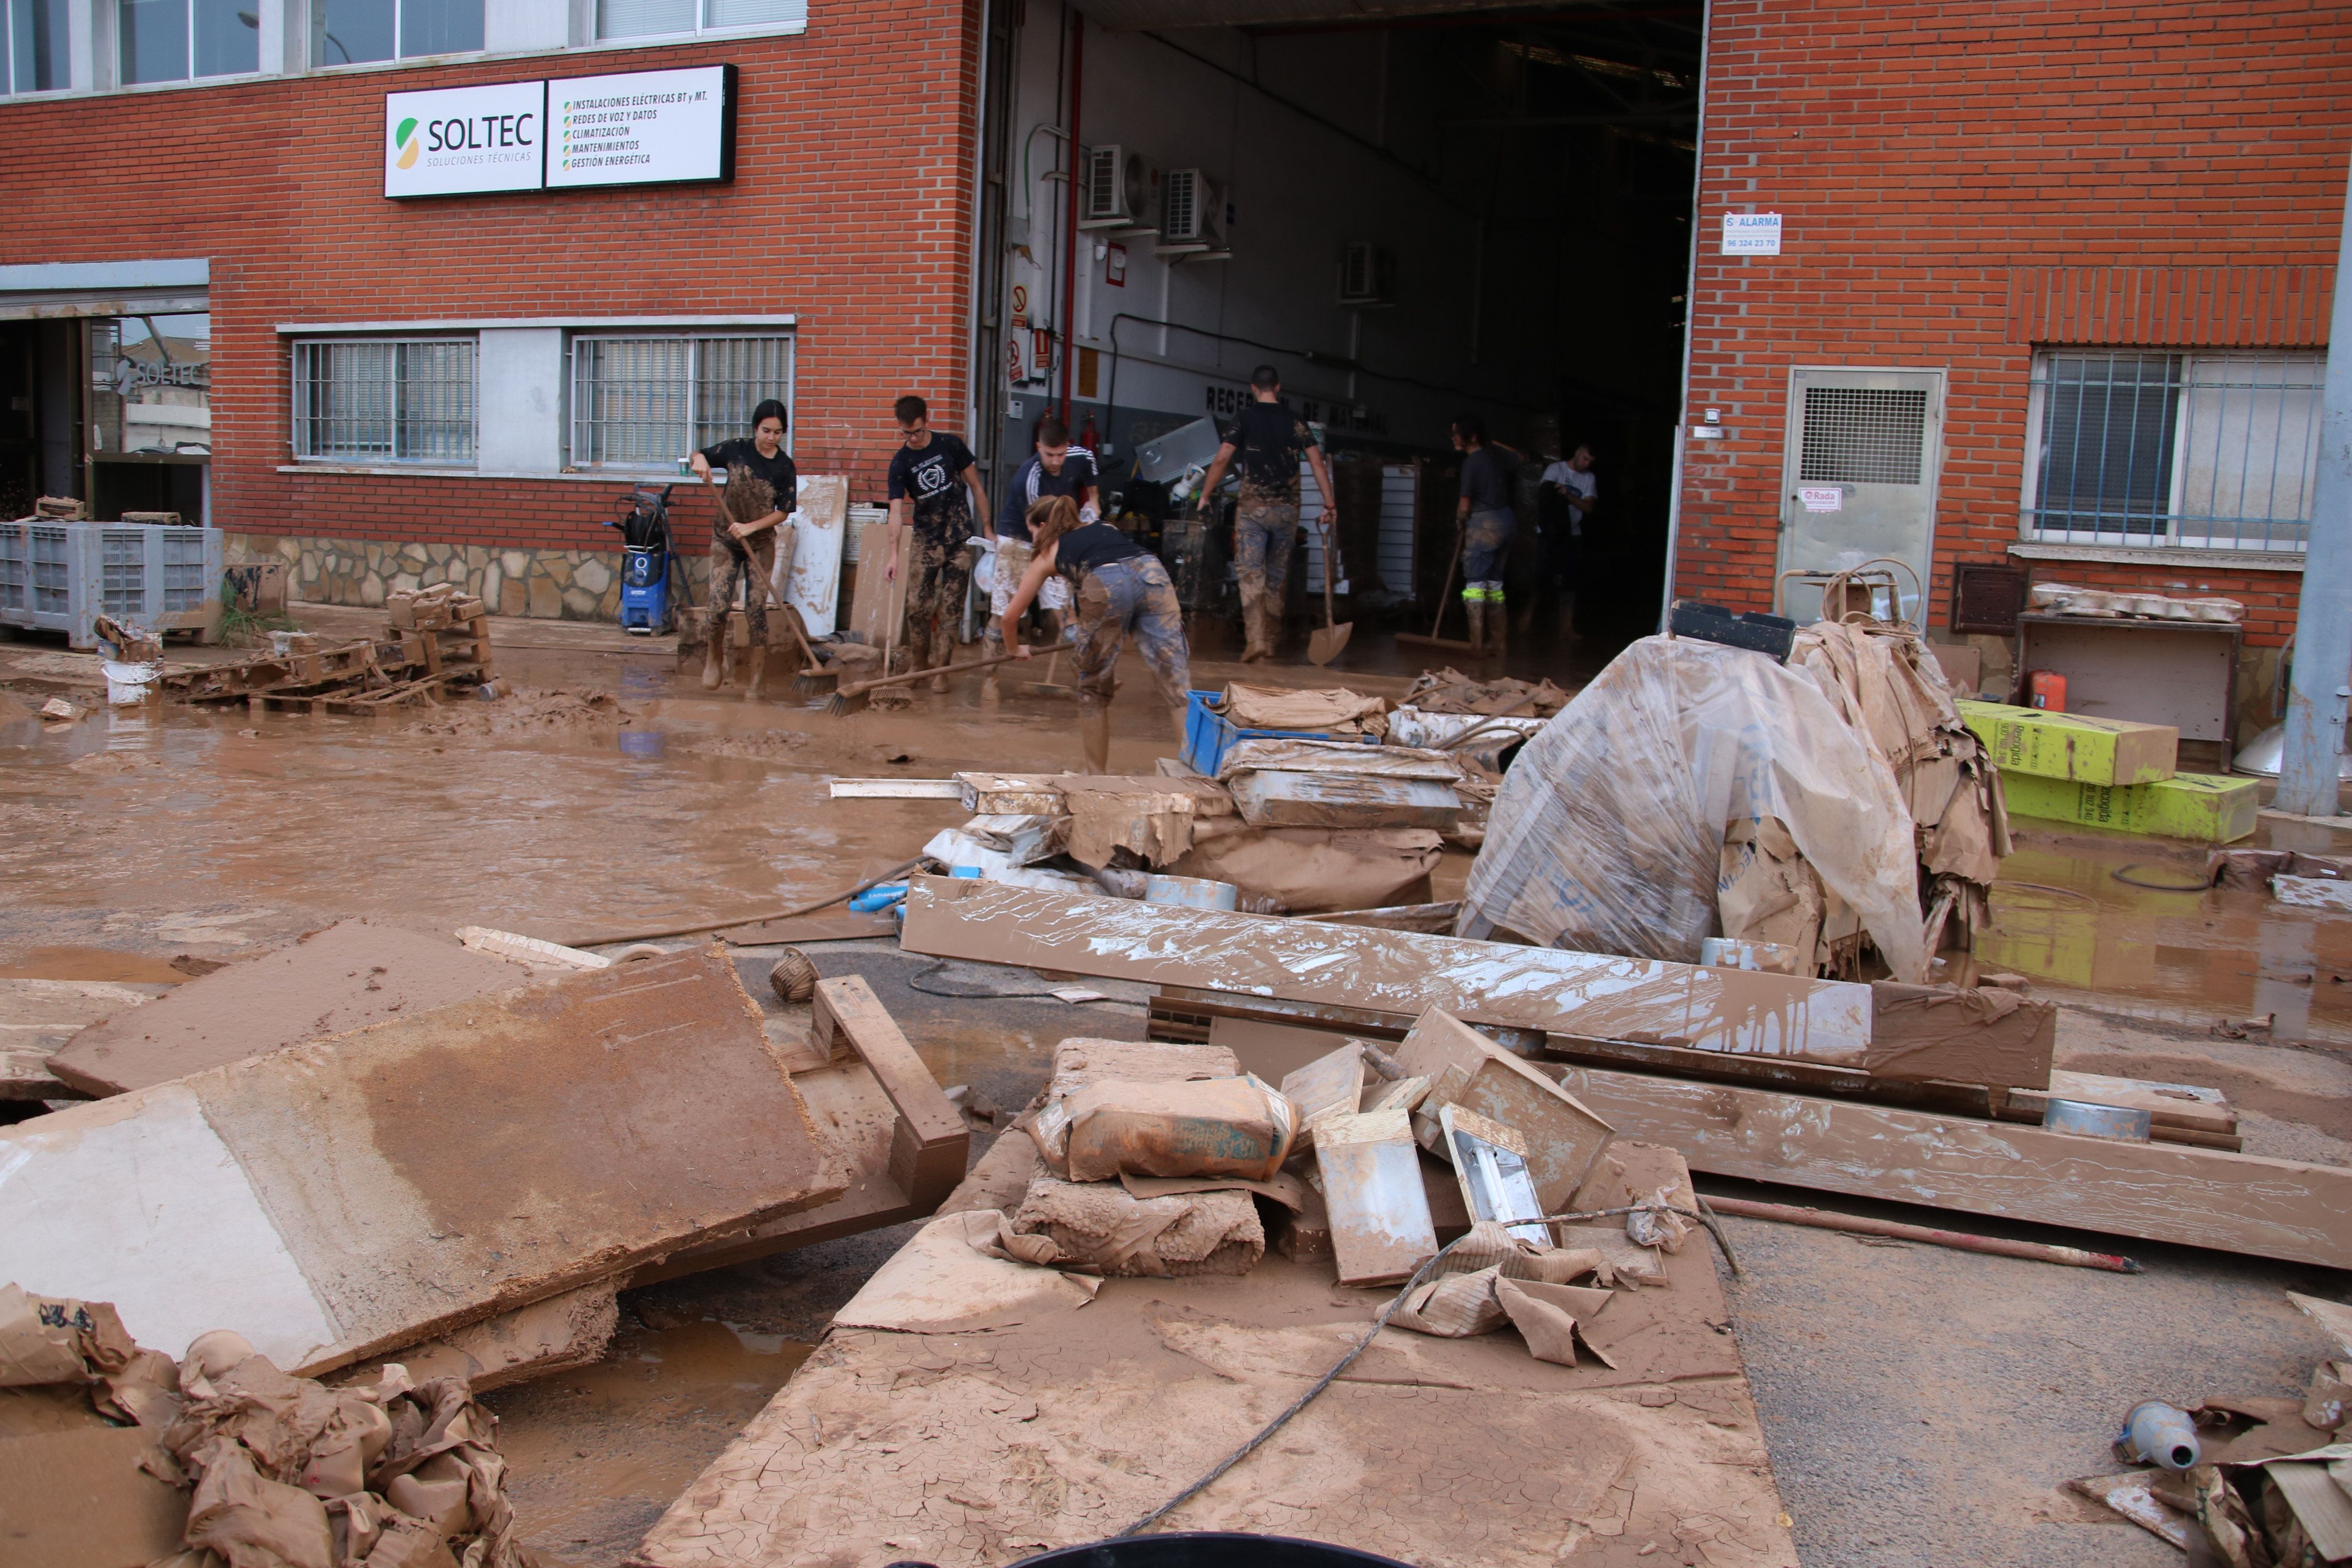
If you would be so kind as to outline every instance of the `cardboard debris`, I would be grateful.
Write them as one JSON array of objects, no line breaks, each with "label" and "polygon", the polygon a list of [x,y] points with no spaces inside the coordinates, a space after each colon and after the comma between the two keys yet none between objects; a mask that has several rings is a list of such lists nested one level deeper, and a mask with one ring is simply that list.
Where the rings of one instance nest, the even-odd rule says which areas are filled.
[{"label": "cardboard debris", "polygon": [[1244,1192],[1213,1191],[1138,1200],[1115,1182],[1074,1183],[1041,1175],[1034,1183],[1007,1226],[1015,1236],[1044,1237],[1053,1244],[1053,1252],[1031,1260],[1091,1268],[1105,1275],[1163,1278],[1248,1273],[1265,1254],[1265,1232],[1251,1197]]},{"label": "cardboard debris", "polygon": [[1010,1260],[982,1250],[982,1244],[995,1244],[1003,1216],[993,1210],[936,1216],[863,1283],[854,1299],[832,1317],[833,1328],[874,1328],[903,1332],[955,1332],[1003,1327],[1082,1305],[1099,1289],[1099,1280]]},{"label": "cardboard debris", "polygon": [[2174,776],[2179,739],[2178,727],[2113,720],[1982,701],[1962,701],[1958,709],[1968,726],[1988,747],[1996,764],[2008,773],[2105,786],[2126,786],[2154,784]]},{"label": "cardboard debris", "polygon": [[299,1373],[320,1372],[593,1283],[652,1259],[842,1196],[845,1177],[771,1052],[753,1004],[723,953],[694,950],[459,1003],[0,1128],[0,1258],[47,1291],[113,1302],[143,1342],[179,1346],[212,1325],[235,1322],[273,1361]]},{"label": "cardboard debris", "polygon": [[1344,774],[1451,784],[1461,779],[1465,769],[1452,752],[1397,745],[1370,746],[1358,742],[1339,742],[1300,738],[1263,738],[1239,741],[1226,750],[1218,766],[1217,780],[1227,784],[1251,773],[1265,771]]},{"label": "cardboard debris", "polygon": [[1452,1103],[1517,1131],[1541,1213],[1565,1212],[1615,1134],[1611,1125],[1554,1080],[1442,1008],[1424,1011],[1393,1055],[1405,1074],[1429,1078],[1433,1087],[1418,1110],[1433,1119],[1443,1104]]},{"label": "cardboard debris", "polygon": [[147,1005],[83,1029],[49,1058],[56,1075],[90,1094],[108,1097],[197,1073],[324,1036],[410,1016],[469,998],[527,984],[539,972],[490,954],[469,952],[452,937],[373,918],[353,918],[311,933],[289,946],[240,960],[188,982]]},{"label": "cardboard debris", "polygon": [[1567,705],[1570,695],[1548,679],[1535,685],[1511,677],[1489,681],[1476,680],[1450,667],[1436,672],[1425,672],[1412,684],[1402,702],[1429,712],[1488,715],[1516,714],[1548,720]]},{"label": "cardboard debris", "polygon": [[1168,869],[1171,874],[1234,883],[1244,897],[1261,900],[1274,912],[1302,914],[1373,907],[1426,894],[1429,877],[1443,858],[1441,835],[1425,828],[1328,829],[1252,826],[1237,817],[1195,821],[1190,851]]},{"label": "cardboard debris", "polygon": [[1348,773],[1259,770],[1238,775],[1230,788],[1242,820],[1258,827],[1423,828],[1444,831],[1455,826],[1462,811],[1461,802],[1451,784]]},{"label": "cardboard debris", "polygon": [[1262,1181],[1275,1174],[1287,1157],[1297,1131],[1294,1108],[1284,1096],[1253,1077],[1226,1077],[1182,1082],[1101,1079],[1065,1098],[1053,1099],[1027,1126],[1050,1170],[1075,1183],[1111,1181],[1124,1173],[1155,1176],[1238,1176]]},{"label": "cardboard debris", "polygon": [[1317,1120],[1333,1114],[1355,1115],[1360,1109],[1368,1070],[1361,1044],[1351,1040],[1324,1057],[1283,1077],[1280,1092],[1297,1108],[1299,1125],[1297,1147],[1310,1148]]},{"label": "cardboard debris", "polygon": [[2080,1478],[2067,1483],[2071,1489],[2104,1505],[2183,1552],[2189,1551],[2195,1522],[2189,1514],[2153,1493],[2157,1478],[2145,1470],[2116,1475]]},{"label": "cardboard debris", "polygon": [[1081,865],[1100,868],[1120,863],[1115,857],[1123,850],[1135,862],[1157,869],[1172,869],[1191,847],[1196,821],[1234,815],[1234,802],[1223,788],[1211,781],[1061,775],[1054,779],[1069,817],[1066,852]]},{"label": "cardboard debris", "polygon": [[1227,685],[1222,701],[1214,710],[1239,729],[1384,734],[1387,702],[1381,698],[1364,696],[1344,689],[1294,689],[1234,682]]},{"label": "cardboard debris", "polygon": [[[1333,1289],[1333,1264],[1276,1255],[1242,1279],[1106,1279],[1090,1304],[1050,1308],[983,1333],[887,1331],[836,1324],[822,1348],[656,1524],[634,1555],[651,1568],[752,1568],[804,1559],[972,1568],[1105,1537],[1167,1500],[1263,1428],[1353,1344],[1389,1294]],[[1486,1568],[1558,1568],[1560,1542],[1572,1532],[1632,1563],[1647,1541],[1675,1545],[1638,1562],[1702,1560],[1713,1568],[1785,1568],[1796,1560],[1713,1261],[1696,1247],[1667,1261],[1673,1289],[1621,1293],[1591,1321],[1597,1344],[1623,1313],[1612,1368],[1581,1352],[1574,1367],[1535,1360],[1516,1333],[1444,1341],[1391,1329],[1280,1433],[1168,1519],[1170,1531],[1233,1530],[1307,1538],[1413,1563],[1475,1562]],[[948,1205],[1018,1204],[1036,1158],[1024,1140],[1003,1138]],[[1653,1188],[1679,1173],[1672,1151],[1618,1147],[1633,1179]],[[1445,1485],[1388,1484],[1433,1465],[1444,1466]]]},{"label": "cardboard debris", "polygon": [[2017,774],[2004,776],[2008,810],[2015,816],[2109,828],[2134,834],[2227,844],[2252,835],[2257,825],[2258,781],[2249,777],[2180,773],[2158,783],[2126,787],[2076,783]]}]

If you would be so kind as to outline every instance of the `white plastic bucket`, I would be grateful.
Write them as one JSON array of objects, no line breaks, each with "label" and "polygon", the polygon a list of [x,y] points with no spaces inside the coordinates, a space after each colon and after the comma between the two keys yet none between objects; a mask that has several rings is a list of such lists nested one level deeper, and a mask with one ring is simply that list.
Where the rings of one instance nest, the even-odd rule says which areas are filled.
[{"label": "white plastic bucket", "polygon": [[160,677],[162,667],[157,661],[129,664],[101,659],[101,668],[107,682],[109,702],[119,706],[136,705],[148,700],[153,693],[153,684]]}]

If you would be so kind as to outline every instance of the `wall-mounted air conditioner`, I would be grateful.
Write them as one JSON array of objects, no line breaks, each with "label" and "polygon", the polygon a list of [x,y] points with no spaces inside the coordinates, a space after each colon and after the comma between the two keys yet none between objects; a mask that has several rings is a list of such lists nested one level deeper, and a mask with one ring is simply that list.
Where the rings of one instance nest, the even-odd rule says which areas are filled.
[{"label": "wall-mounted air conditioner", "polygon": [[1392,251],[1368,241],[1349,242],[1343,250],[1339,280],[1339,304],[1361,309],[1389,306],[1395,302],[1395,264]]},{"label": "wall-mounted air conditioner", "polygon": [[1080,229],[1138,227],[1152,224],[1161,202],[1161,172],[1146,158],[1116,143],[1087,149],[1081,164],[1084,180],[1080,195]]},{"label": "wall-mounted air conditioner", "polygon": [[1215,184],[1198,167],[1169,170],[1162,183],[1160,237],[1154,251],[1160,256],[1191,256],[1207,258],[1227,254],[1223,237],[1222,195]]}]

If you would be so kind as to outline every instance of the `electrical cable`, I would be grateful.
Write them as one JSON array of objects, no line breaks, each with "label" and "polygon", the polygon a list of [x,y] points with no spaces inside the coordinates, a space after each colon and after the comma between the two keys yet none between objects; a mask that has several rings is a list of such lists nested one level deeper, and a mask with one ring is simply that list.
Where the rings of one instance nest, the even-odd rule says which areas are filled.
[{"label": "electrical cable", "polygon": [[[952,990],[919,984],[923,979],[945,970],[952,961],[942,957],[905,981],[908,988],[927,994],[957,999],[1061,999],[1054,990],[1005,990],[1000,989]],[[1106,996],[1099,1000],[1113,1000]]]},{"label": "electrical cable", "polygon": [[744,925],[772,921],[814,913],[838,904],[908,871],[927,858],[919,855],[873,878],[816,901],[790,909],[741,914],[699,924],[617,934],[594,935],[575,939],[564,944],[576,947],[590,947],[706,933]]}]

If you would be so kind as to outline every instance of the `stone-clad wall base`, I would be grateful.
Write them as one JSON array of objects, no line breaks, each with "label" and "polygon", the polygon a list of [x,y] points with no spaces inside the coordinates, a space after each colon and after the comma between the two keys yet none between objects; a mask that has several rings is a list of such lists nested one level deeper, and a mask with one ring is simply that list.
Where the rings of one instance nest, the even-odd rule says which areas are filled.
[{"label": "stone-clad wall base", "polygon": [[[289,563],[290,597],[312,602],[374,607],[384,605],[388,594],[446,582],[481,598],[493,613],[507,616],[611,621],[617,619],[621,591],[620,552],[491,547],[450,543],[334,540],[231,532],[226,542],[230,557],[278,558]],[[697,555],[677,563],[698,602],[708,602],[708,560]]]}]

